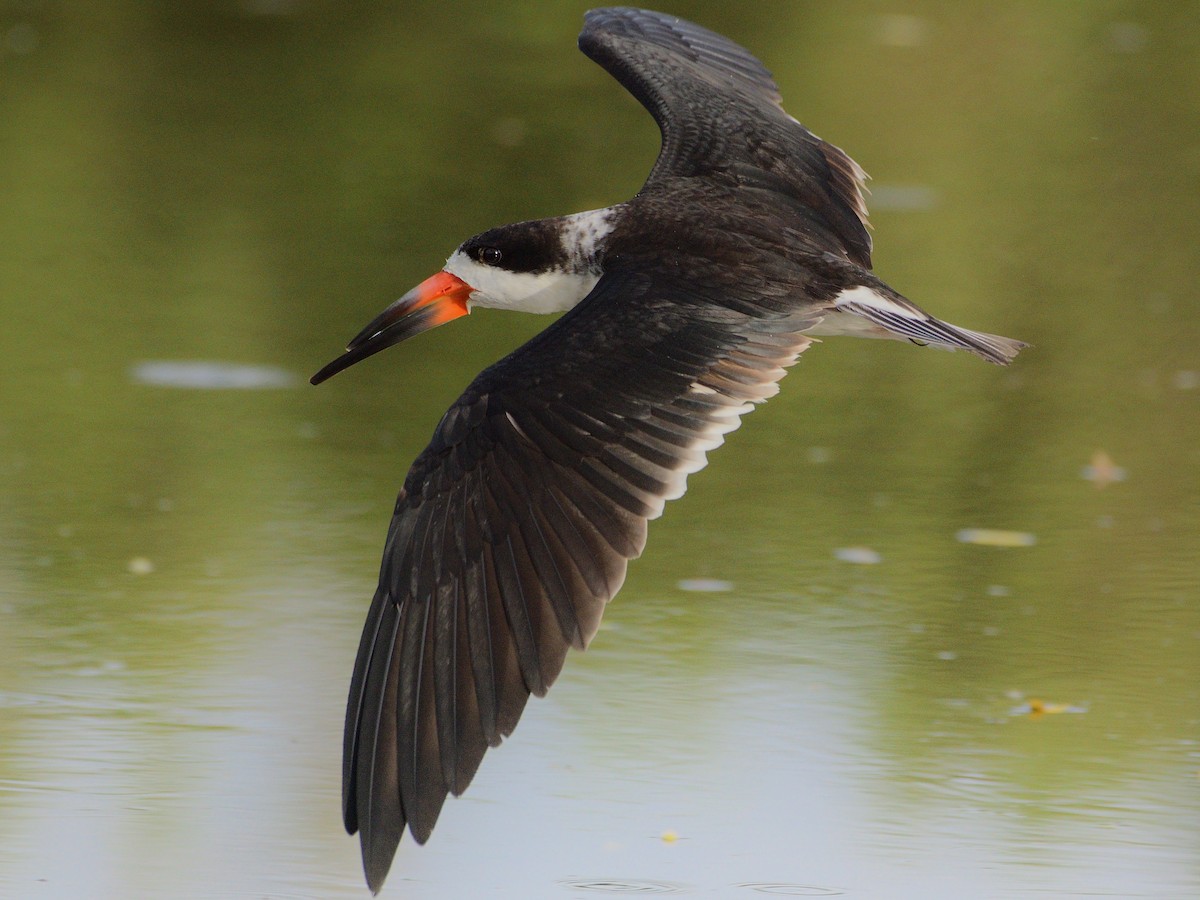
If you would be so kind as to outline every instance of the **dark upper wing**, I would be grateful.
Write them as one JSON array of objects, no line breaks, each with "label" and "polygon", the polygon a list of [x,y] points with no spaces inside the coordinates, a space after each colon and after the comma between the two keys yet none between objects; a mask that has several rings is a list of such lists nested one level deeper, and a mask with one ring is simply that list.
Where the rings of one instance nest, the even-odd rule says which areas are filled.
[{"label": "dark upper wing", "polygon": [[812,318],[750,315],[696,300],[685,288],[609,272],[585,301],[504,361],[481,374],[447,413],[407,477],[389,531],[379,585],[364,631],[350,690],[344,746],[344,822],[351,833],[359,829],[368,884],[377,891],[386,875],[406,822],[420,843],[429,836],[447,794],[466,789],[486,749],[513,731],[530,693],[542,695],[560,672],[568,646],[583,648],[597,630],[603,608],[625,578],[627,561],[642,552],[648,520],[660,515],[665,501],[683,494],[686,475],[704,466],[706,454],[751,406],[774,393],[778,378],[810,341],[796,332],[814,323]]},{"label": "dark upper wing", "polygon": [[822,224],[823,249],[834,251],[870,269],[871,240],[866,228],[867,210],[860,190],[866,174],[845,152],[813,135],[782,109],[779,92],[769,72],[744,48],[718,34],[670,15],[629,8],[608,8],[588,12],[578,46],[611,74],[651,112],[662,132],[663,146],[647,182],[648,189],[666,177],[703,175],[724,169],[744,182],[769,187],[792,197]]}]

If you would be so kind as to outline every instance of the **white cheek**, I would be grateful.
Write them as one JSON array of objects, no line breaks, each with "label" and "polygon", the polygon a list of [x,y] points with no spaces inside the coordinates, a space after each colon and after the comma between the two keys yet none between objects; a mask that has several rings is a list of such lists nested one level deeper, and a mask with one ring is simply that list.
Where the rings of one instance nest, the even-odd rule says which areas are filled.
[{"label": "white cheek", "polygon": [[539,273],[516,273],[481,264],[460,251],[454,251],[444,267],[445,271],[461,279],[474,288],[467,306],[474,307],[508,309],[537,313],[551,313],[564,311],[574,307],[591,291],[600,276],[594,273],[543,272]]}]

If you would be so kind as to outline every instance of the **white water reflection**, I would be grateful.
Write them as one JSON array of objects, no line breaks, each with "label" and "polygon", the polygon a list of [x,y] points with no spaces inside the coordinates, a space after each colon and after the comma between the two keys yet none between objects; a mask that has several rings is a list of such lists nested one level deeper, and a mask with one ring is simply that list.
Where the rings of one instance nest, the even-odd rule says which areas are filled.
[{"label": "white water reflection", "polygon": [[296,374],[273,366],[242,364],[220,361],[196,360],[164,360],[139,362],[130,370],[133,381],[155,386],[211,390],[257,390],[296,387],[303,382]]}]

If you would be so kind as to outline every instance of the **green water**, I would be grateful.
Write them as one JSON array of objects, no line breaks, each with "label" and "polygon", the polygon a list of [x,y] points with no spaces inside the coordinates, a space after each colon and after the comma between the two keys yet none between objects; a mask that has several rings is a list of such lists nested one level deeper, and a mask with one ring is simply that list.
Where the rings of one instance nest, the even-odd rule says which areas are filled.
[{"label": "green water", "polygon": [[[718,897],[832,893],[865,898],[1100,896],[1182,898],[1200,895],[1200,215],[1200,16],[1194,3],[879,4],[682,2],[671,8],[745,42],[775,71],[790,111],[872,173],[876,270],[898,289],[948,320],[1034,343],[1010,369],[900,344],[832,339],[805,354],[769,405],[751,415],[658,523],[596,640],[445,812],[428,846],[403,842],[385,897],[569,898],[657,890]],[[0,895],[5,897],[364,897],[356,846],[338,822],[341,708],[395,490],[444,409],[476,372],[543,327],[546,320],[480,312],[312,388],[304,381],[383,306],[433,271],[464,236],[496,223],[607,205],[636,191],[657,150],[657,129],[639,107],[573,46],[585,3],[67,2],[1,0],[0,44]],[[983,547],[955,537],[972,527],[1032,535],[1032,546]],[[154,361],[216,363],[202,372],[138,368]],[[1100,450],[1121,470],[1084,478]]]}]

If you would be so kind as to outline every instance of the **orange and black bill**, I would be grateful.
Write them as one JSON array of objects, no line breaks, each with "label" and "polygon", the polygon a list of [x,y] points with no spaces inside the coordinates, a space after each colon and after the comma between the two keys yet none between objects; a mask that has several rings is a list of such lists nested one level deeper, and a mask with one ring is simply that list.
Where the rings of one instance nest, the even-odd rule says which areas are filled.
[{"label": "orange and black bill", "polygon": [[348,344],[346,352],[325,366],[310,379],[313,386],[320,383],[341,371],[374,354],[420,333],[465,315],[468,311],[467,302],[472,289],[468,284],[455,276],[443,271],[427,279],[386,308]]}]

